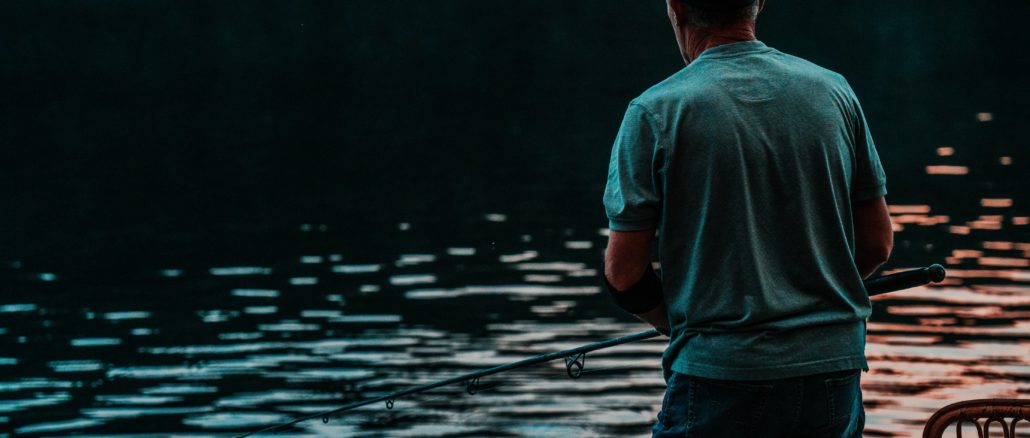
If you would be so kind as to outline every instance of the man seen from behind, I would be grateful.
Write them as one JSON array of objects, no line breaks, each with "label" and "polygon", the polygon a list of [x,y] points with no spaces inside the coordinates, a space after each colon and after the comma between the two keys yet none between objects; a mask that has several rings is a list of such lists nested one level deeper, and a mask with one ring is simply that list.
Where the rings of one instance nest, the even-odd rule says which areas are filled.
[{"label": "man seen from behind", "polygon": [[[670,334],[662,362],[668,386],[653,436],[738,437],[860,437],[864,424],[859,374],[866,369],[865,349],[866,321],[872,311],[862,281],[887,260],[892,247],[892,231],[885,201],[885,177],[859,102],[843,76],[767,46],[755,38],[755,22],[765,0],[668,0],[668,12],[686,67],[630,102],[612,151],[604,202],[611,232],[605,260],[605,280],[616,304]],[[652,267],[652,245],[656,235],[660,277]]]}]

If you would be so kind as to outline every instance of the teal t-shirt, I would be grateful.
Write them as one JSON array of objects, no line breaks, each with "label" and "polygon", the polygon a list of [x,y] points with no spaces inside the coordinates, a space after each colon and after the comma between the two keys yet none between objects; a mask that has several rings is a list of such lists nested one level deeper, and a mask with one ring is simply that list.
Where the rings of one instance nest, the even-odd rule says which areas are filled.
[{"label": "teal t-shirt", "polygon": [[630,104],[612,151],[604,203],[612,231],[657,230],[662,281],[672,332],[663,360],[665,369],[712,379],[764,380],[867,367],[865,357],[865,322],[872,310],[854,259],[853,202],[885,195],[885,176],[858,101],[844,77],[804,60],[770,48],[756,40],[708,48],[688,66],[645,92]]}]

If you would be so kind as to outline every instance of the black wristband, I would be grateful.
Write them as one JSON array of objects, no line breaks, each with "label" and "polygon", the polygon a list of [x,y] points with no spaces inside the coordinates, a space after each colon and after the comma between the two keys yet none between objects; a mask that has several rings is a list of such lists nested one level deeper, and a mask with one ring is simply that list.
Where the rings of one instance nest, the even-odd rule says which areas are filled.
[{"label": "black wristband", "polygon": [[611,285],[607,278],[603,276],[604,284],[607,291],[617,305],[628,312],[636,315],[646,313],[660,306],[664,300],[661,280],[649,263],[648,266],[640,280],[627,290],[619,291]]}]

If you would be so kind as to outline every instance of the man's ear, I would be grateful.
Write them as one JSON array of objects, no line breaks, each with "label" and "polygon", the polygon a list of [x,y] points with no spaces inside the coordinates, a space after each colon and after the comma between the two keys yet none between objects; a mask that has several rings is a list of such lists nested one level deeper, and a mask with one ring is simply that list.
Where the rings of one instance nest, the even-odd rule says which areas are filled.
[{"label": "man's ear", "polygon": [[683,8],[681,0],[667,0],[667,5],[668,13],[670,20],[672,24],[678,27],[682,27],[684,23],[684,19]]}]

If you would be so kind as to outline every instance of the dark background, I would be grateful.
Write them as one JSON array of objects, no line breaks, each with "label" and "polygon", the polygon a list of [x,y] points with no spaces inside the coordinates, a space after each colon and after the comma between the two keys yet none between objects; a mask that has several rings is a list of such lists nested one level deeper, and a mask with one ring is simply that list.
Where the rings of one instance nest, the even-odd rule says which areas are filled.
[{"label": "dark background", "polygon": [[[228,247],[276,245],[262,238],[309,222],[360,233],[409,220],[461,225],[490,212],[506,213],[530,227],[559,227],[569,223],[605,225],[600,201],[611,143],[628,100],[683,66],[661,1],[386,1],[171,2],[169,1],[5,1],[0,11],[0,258],[41,265],[102,263],[109,258],[180,258]],[[1002,191],[1026,189],[1027,57],[1024,21],[1030,13],[1026,0],[903,2],[770,0],[758,23],[760,40],[846,75],[862,101],[888,173],[892,202],[947,200],[948,193],[935,193],[922,170],[938,146],[955,146],[957,161],[970,166],[969,191],[990,191],[1002,180]],[[1013,156],[1015,164],[999,172],[984,170],[1001,155]],[[977,112],[992,112],[992,123],[976,122]]]}]

